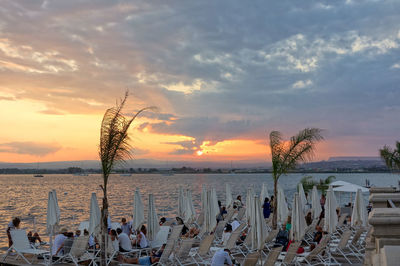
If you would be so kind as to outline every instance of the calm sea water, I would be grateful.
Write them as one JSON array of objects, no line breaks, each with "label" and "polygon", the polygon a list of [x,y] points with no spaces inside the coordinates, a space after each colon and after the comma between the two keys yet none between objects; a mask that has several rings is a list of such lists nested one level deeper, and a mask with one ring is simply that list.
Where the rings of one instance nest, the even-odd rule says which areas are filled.
[{"label": "calm sea water", "polygon": [[[34,225],[30,217],[36,217],[35,228],[41,235],[45,235],[46,212],[48,193],[51,189],[56,189],[61,213],[61,223],[72,231],[77,229],[80,221],[89,220],[89,205],[91,193],[96,191],[100,206],[102,195],[99,185],[103,183],[100,175],[79,176],[65,175],[47,175],[42,178],[36,178],[31,175],[0,175],[0,224],[2,228],[0,232],[0,248],[4,249],[7,245],[6,228],[9,221],[15,216],[22,217],[22,228],[33,231]],[[232,187],[233,198],[240,194],[244,200],[248,186],[253,185],[256,192],[260,193],[262,183],[266,182],[272,194],[273,182],[270,174],[190,174],[169,176],[145,174],[147,175],[134,175],[130,177],[116,175],[112,175],[109,181],[109,194],[110,212],[112,221],[117,222],[123,217],[131,217],[133,210],[133,200],[134,190],[139,187],[146,212],[147,208],[148,193],[154,193],[156,209],[159,216],[171,217],[176,216],[178,192],[180,184],[185,188],[191,188],[195,207],[199,212],[200,195],[203,184],[216,187],[219,199],[223,202],[225,201],[225,183],[230,183]],[[397,186],[399,175],[377,173],[379,174],[334,174],[338,180],[364,185],[366,179],[370,179],[371,184],[382,186]],[[298,183],[305,174],[292,174],[280,177],[280,184],[284,188],[289,204]],[[316,179],[325,178],[331,174],[311,174]],[[343,203],[350,199],[342,197]]]}]

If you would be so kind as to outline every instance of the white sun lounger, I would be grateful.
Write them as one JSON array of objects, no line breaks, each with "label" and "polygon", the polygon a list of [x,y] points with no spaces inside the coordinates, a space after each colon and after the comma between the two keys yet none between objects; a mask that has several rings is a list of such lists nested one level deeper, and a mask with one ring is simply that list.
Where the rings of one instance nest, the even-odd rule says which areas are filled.
[{"label": "white sun lounger", "polygon": [[32,264],[32,262],[27,259],[23,254],[37,255],[35,256],[48,254],[50,253],[46,250],[32,248],[32,247],[29,241],[26,233],[25,230],[12,230],[10,231],[12,242],[13,240],[13,245],[8,249],[3,259],[4,262],[6,258],[13,249],[17,254],[17,258],[20,257],[28,264]]}]

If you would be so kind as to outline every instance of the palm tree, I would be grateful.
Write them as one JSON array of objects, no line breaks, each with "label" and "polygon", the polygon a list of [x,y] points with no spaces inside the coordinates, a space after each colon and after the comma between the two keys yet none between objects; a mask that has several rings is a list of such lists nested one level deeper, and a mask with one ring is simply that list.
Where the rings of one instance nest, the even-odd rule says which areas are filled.
[{"label": "palm tree", "polygon": [[103,185],[100,185],[103,191],[103,197],[101,213],[102,217],[101,230],[101,265],[106,266],[106,245],[108,210],[107,187],[110,174],[116,164],[120,163],[131,157],[131,146],[129,143],[128,129],[137,116],[143,111],[155,107],[150,107],[139,110],[136,114],[129,118],[126,117],[122,112],[128,96],[128,91],[126,91],[124,98],[117,102],[116,106],[106,110],[101,125],[100,136],[99,155],[101,163],[103,178]]},{"label": "palm tree", "polygon": [[330,176],[329,176],[325,179],[321,179],[318,181],[312,179],[312,176],[306,176],[301,179],[300,182],[303,186],[304,192],[307,193],[312,190],[313,186],[316,186],[318,190],[319,190],[323,193],[321,194],[325,194],[325,192],[329,187],[329,185],[336,177],[332,175]]},{"label": "palm tree", "polygon": [[380,155],[389,169],[394,170],[400,170],[400,142],[398,141],[397,140],[395,149],[393,149],[390,147],[386,145],[382,148],[384,149],[380,149]]},{"label": "palm tree", "polygon": [[[323,139],[322,130],[317,128],[307,128],[302,130],[295,136],[291,137],[290,141],[284,142],[282,139],[282,134],[277,131],[272,131],[269,136],[272,161],[272,174],[274,181],[274,198],[276,203],[277,197],[277,186],[279,178],[283,174],[287,174],[291,170],[295,169],[300,162],[305,162],[311,160],[313,156],[316,142],[317,142]],[[274,228],[276,228],[277,222],[277,204],[274,204],[273,223]]]}]

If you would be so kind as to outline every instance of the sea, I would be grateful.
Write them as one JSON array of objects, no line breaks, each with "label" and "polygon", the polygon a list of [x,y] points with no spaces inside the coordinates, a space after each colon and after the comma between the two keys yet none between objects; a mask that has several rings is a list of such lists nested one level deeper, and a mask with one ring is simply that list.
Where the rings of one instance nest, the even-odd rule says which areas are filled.
[{"label": "sea", "polygon": [[[89,217],[90,201],[91,193],[95,192],[101,207],[102,192],[100,185],[104,182],[100,174],[90,174],[89,176],[57,175],[48,174],[43,177],[33,177],[33,175],[0,175],[0,250],[6,250],[8,243],[6,233],[7,224],[16,216],[22,219],[21,228],[30,231],[36,231],[48,241],[45,231],[48,195],[49,190],[56,189],[58,200],[61,213],[61,226],[66,227],[70,231],[75,231],[81,221],[87,221]],[[263,183],[267,184],[271,196],[273,192],[273,180],[271,174],[177,174],[169,176],[158,174],[134,174],[130,176],[110,175],[108,189],[109,209],[112,222],[119,222],[124,216],[129,221],[133,213],[133,201],[135,188],[139,188],[144,206],[146,216],[148,201],[148,197],[150,193],[154,195],[156,211],[159,217],[173,218],[177,215],[178,193],[179,186],[191,190],[196,211],[200,212],[200,196],[203,185],[216,188],[219,200],[224,204],[225,200],[225,183],[231,184],[233,198],[240,194],[245,201],[247,188],[253,186],[256,193],[259,194]],[[306,174],[294,173],[279,177],[279,182],[285,192],[289,206],[297,185],[304,176],[311,175],[314,180],[324,179],[333,174],[336,179],[364,186],[366,178],[370,180],[371,185],[380,186],[398,186],[400,175],[385,173],[340,173]],[[350,195],[341,195],[340,200],[342,204],[350,202]],[[365,195],[365,200],[368,201],[368,195]]]}]

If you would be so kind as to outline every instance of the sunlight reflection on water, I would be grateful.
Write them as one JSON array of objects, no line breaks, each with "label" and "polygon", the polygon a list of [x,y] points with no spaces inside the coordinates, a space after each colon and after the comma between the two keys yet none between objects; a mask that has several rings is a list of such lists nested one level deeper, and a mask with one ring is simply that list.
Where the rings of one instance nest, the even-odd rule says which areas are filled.
[{"label": "sunlight reflection on water", "polygon": [[[56,189],[61,213],[61,224],[71,230],[76,230],[80,221],[89,220],[89,205],[91,192],[95,192],[101,205],[102,192],[99,186],[102,182],[101,175],[78,176],[66,175],[46,175],[42,178],[36,178],[31,175],[0,175],[0,185],[1,189],[0,198],[0,223],[3,228],[0,232],[0,248],[4,249],[7,245],[6,228],[9,221],[15,216],[23,218],[22,228],[33,231],[33,222],[27,218],[36,216],[36,228],[40,235],[45,235],[45,229],[48,192],[52,189]],[[246,194],[246,190],[249,185],[254,185],[256,193],[260,193],[262,183],[266,181],[271,194],[273,186],[271,174],[186,174],[170,176],[164,176],[155,174],[125,176],[112,175],[109,182],[109,199],[111,219],[116,223],[123,217],[129,217],[133,211],[133,198],[134,190],[139,187],[144,205],[146,217],[148,193],[154,194],[156,208],[159,216],[171,217],[176,216],[178,191],[179,186],[192,189],[193,198],[196,210],[199,211],[201,189],[203,184],[216,187],[219,199],[223,202],[225,201],[225,183],[229,182],[232,187],[233,197]],[[335,174],[337,180],[341,180],[363,185],[366,178],[370,179],[372,184],[382,186],[397,185],[398,176],[390,174]],[[304,174],[292,174],[281,177],[280,182],[290,203],[297,184]],[[315,179],[326,178],[329,174],[311,174]],[[341,198],[345,201],[349,199]]]}]

